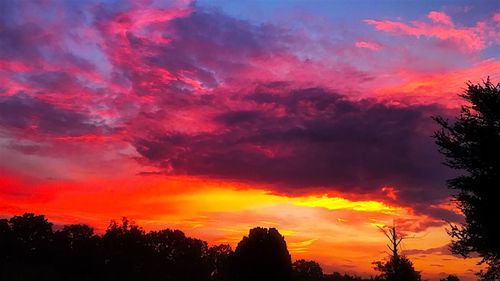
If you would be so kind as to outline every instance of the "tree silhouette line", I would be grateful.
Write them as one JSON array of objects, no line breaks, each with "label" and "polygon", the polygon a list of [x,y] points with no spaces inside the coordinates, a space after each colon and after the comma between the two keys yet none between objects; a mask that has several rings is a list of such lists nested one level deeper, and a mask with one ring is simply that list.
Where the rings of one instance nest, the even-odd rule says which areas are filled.
[{"label": "tree silhouette line", "polygon": [[168,229],[147,232],[137,225],[125,218],[119,223],[112,221],[104,233],[98,236],[90,226],[83,224],[65,225],[56,231],[44,215],[26,213],[22,215],[0,220],[0,281],[57,280],[92,281],[99,280],[158,280],[181,281],[272,281],[407,281],[420,280],[420,274],[414,270],[410,261],[397,253],[391,256],[387,262],[375,262],[375,269],[382,273],[369,279],[339,273],[325,274],[319,264],[314,261],[298,260],[293,263],[284,238],[274,227],[269,229],[260,227],[253,228],[238,244],[234,251],[226,244],[210,246],[204,241],[186,236],[182,231]]}]

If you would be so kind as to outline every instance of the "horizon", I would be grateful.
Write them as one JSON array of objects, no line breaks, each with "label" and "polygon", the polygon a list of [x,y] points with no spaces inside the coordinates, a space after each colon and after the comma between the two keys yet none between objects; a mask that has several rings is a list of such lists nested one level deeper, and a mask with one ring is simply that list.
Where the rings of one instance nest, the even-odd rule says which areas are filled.
[{"label": "horizon", "polygon": [[375,1],[167,1],[90,0],[86,1],[0,1],[0,184],[0,218],[31,212],[44,215],[57,225],[84,223],[103,233],[110,221],[126,217],[148,231],[166,228],[176,229],[214,245],[227,243],[234,247],[252,227],[277,228],[285,238],[293,260],[304,259],[318,261],[325,272],[345,272],[365,277],[377,275],[371,263],[386,257],[386,238],[378,227],[395,225],[410,238],[403,241],[402,250],[426,280],[435,281],[454,273],[465,281],[476,280],[480,257],[465,259],[452,255],[448,248],[452,239],[445,233],[449,223],[461,223],[465,219],[452,200],[454,194],[445,183],[458,173],[445,166],[432,136],[439,126],[431,117],[440,116],[454,120],[465,101],[459,97],[469,83],[500,82],[500,10],[494,1]]}]

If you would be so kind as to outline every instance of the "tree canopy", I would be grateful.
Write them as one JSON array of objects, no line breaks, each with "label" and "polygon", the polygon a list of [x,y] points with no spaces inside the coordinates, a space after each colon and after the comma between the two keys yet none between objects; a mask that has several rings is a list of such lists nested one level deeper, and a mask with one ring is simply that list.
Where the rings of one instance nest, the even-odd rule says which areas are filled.
[{"label": "tree canopy", "polygon": [[293,276],[295,281],[320,281],[324,279],[324,275],[321,266],[317,262],[313,261],[309,261],[302,259],[296,261],[292,264],[293,272]]},{"label": "tree canopy", "polygon": [[391,256],[387,262],[383,262],[379,261],[374,263],[375,265],[375,270],[381,272],[381,276],[382,280],[389,281],[421,281],[421,276],[419,272],[415,271],[413,264],[407,257],[403,256]]},{"label": "tree canopy", "polygon": [[53,231],[52,225],[44,216],[27,213],[23,215],[0,220],[0,280],[28,281],[33,280],[86,280],[130,280],[217,281],[229,280],[227,274],[228,261],[233,252],[229,245],[218,245],[211,247],[204,241],[184,236],[184,232],[169,229],[147,232],[125,218],[119,223],[112,222],[103,235],[96,235],[90,226],[79,224],[63,226],[60,230]]},{"label": "tree canopy", "polygon": [[288,251],[286,243],[283,236],[274,228],[269,229],[257,227],[258,228],[251,229],[248,236],[243,237],[235,249],[233,262],[234,276],[236,280],[246,281],[261,280],[280,280],[284,281],[291,280],[292,266],[291,256]]}]

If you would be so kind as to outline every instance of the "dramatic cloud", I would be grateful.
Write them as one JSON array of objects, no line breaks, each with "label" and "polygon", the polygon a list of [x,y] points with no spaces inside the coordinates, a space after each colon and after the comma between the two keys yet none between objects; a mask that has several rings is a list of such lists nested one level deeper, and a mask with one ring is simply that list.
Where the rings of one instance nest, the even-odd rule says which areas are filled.
[{"label": "dramatic cloud", "polygon": [[[57,13],[48,12],[43,18],[34,12],[46,8],[42,4],[30,3],[22,10],[15,5],[3,4],[6,15],[3,22],[0,56],[3,67],[0,124],[5,129],[7,149],[31,155],[43,154],[47,148],[70,152],[76,144],[97,154],[95,143],[120,143],[112,148],[123,158],[137,159],[144,167],[139,174],[185,175],[254,183],[283,194],[305,194],[309,192],[344,193],[354,196],[382,196],[389,201],[411,205],[416,211],[436,214],[436,218],[458,219],[451,214],[424,209],[425,204],[438,204],[448,196],[442,184],[449,175],[442,166],[431,137],[434,128],[430,116],[447,113],[443,107],[427,97],[424,101],[399,96],[408,93],[415,95],[425,88],[437,92],[442,88],[430,83],[444,78],[410,70],[397,71],[410,82],[402,85],[385,84],[374,71],[355,67],[355,58],[327,59],[328,64],[318,59],[320,53],[304,57],[305,45],[319,51],[314,45],[321,43],[290,28],[264,23],[257,24],[229,16],[218,10],[183,4],[159,7],[152,5],[126,5],[118,9],[108,3],[58,5],[64,25],[56,21]],[[428,14],[432,24],[366,20],[380,30],[420,36],[435,36],[447,40],[474,40],[484,45],[483,38],[474,38],[476,30],[457,28],[446,13],[433,11]],[[355,42],[345,54],[356,54],[360,48],[383,52],[382,43],[367,37]],[[495,68],[497,61],[482,62],[479,69],[467,68],[453,80],[458,88],[468,71],[485,72],[484,67]],[[13,137],[45,141],[44,145],[27,142],[14,144]],[[458,30],[449,34],[471,34],[463,37],[439,37],[449,29]],[[389,195],[380,190],[389,186],[395,191]]]},{"label": "dramatic cloud", "polygon": [[[442,166],[431,137],[433,126],[429,117],[440,111],[438,106],[419,106],[403,107],[389,106],[370,100],[351,101],[342,96],[321,88],[293,89],[278,93],[267,92],[264,86],[244,96],[246,110],[230,110],[216,114],[213,119],[222,129],[201,133],[163,132],[154,129],[145,137],[136,137],[133,143],[138,152],[156,166],[164,169],[166,173],[205,176],[274,185],[279,191],[286,192],[294,188],[329,187],[342,192],[365,193],[377,191],[384,186],[393,186],[399,191],[400,200],[440,200],[445,193],[441,187],[447,174]],[[414,197],[426,189],[425,196]]]},{"label": "dramatic cloud", "polygon": [[[451,195],[444,185],[451,172],[444,166],[431,137],[436,127],[430,117],[435,115],[454,116],[461,103],[457,97],[468,80],[476,82],[489,76],[494,80],[500,78],[500,66],[497,58],[499,13],[483,8],[443,7],[427,4],[424,13],[400,9],[387,14],[351,12],[341,5],[325,15],[319,8],[327,2],[301,9],[302,1],[278,12],[260,1],[247,9],[244,3],[225,5],[216,2],[91,0],[87,1],[0,1],[0,159],[0,190],[0,215],[39,210],[62,222],[88,222],[102,229],[109,218],[128,215],[154,229],[170,224],[212,241],[234,243],[254,224],[281,227],[294,254],[320,260],[327,270],[339,268],[366,273],[382,239],[375,227],[396,221],[403,230],[414,233],[430,231],[442,239],[432,245],[416,245],[410,249],[438,248],[449,241],[442,227],[444,221],[459,222],[462,218],[457,209],[446,205]],[[363,235],[372,231],[377,245],[363,240]],[[330,247],[340,249],[340,253],[324,253]],[[352,238],[358,246],[348,249]],[[341,258],[352,251],[348,261]],[[409,22],[403,19],[422,19]]]}]

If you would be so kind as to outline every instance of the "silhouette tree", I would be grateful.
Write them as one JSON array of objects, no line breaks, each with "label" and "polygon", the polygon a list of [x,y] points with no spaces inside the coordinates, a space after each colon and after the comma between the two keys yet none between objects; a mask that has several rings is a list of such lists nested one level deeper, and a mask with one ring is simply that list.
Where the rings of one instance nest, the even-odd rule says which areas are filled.
[{"label": "silhouette tree", "polygon": [[209,280],[210,275],[209,264],[207,257],[208,247],[206,242],[196,239],[186,237],[183,231],[166,229],[167,230],[154,231],[147,234],[146,238],[148,245],[153,251],[155,258],[153,262],[156,266],[152,271],[156,277],[161,277],[167,280],[191,281],[204,280]]},{"label": "silhouette tree", "polygon": [[15,237],[11,229],[8,219],[0,219],[0,253],[2,253],[0,256],[0,271],[3,271],[3,266],[7,264],[12,257],[11,256],[13,253],[13,246]]},{"label": "silhouette tree", "polygon": [[442,128],[435,132],[434,136],[440,152],[446,157],[446,165],[461,172],[461,175],[448,181],[448,187],[458,191],[455,200],[459,208],[465,216],[465,223],[461,225],[452,224],[448,234],[453,238],[451,249],[453,253],[468,257],[471,253],[476,252],[488,266],[487,271],[478,273],[485,280],[500,280],[500,228],[497,221],[493,216],[500,213],[500,88],[500,84],[494,85],[489,79],[482,84],[477,84],[468,83],[465,92],[460,95],[467,103],[461,107],[461,113],[456,120],[452,123],[442,117],[434,117],[435,120]]},{"label": "silhouette tree", "polygon": [[102,245],[104,253],[104,263],[105,265],[104,274],[108,280],[140,280],[147,271],[149,265],[148,261],[150,254],[146,245],[145,234],[142,228],[132,223],[130,223],[128,219],[124,217],[120,225],[113,220],[102,237]]},{"label": "silhouette tree", "polygon": [[99,247],[100,237],[94,234],[94,230],[90,226],[82,224],[65,225],[62,230],[56,232],[54,235],[55,248],[58,249],[59,260],[58,264],[60,276],[66,280],[96,280],[102,270],[104,264],[101,258],[102,254]]},{"label": "silhouette tree", "polygon": [[390,244],[386,246],[390,249],[391,254],[387,262],[378,261],[373,263],[375,265],[374,269],[382,273],[380,276],[383,280],[390,281],[420,281],[421,277],[420,273],[415,270],[412,263],[409,259],[404,256],[399,254],[398,248],[405,237],[401,235],[396,231],[395,225],[387,230],[383,228],[380,228],[383,232],[385,236],[390,240]]},{"label": "silhouette tree", "polygon": [[11,218],[9,222],[11,230],[16,236],[16,241],[26,246],[27,250],[31,252],[35,252],[45,246],[47,242],[52,241],[53,237],[52,224],[42,215],[35,215],[31,213],[26,213],[21,216],[15,216]]},{"label": "silhouette tree", "polygon": [[53,245],[53,238],[52,224],[42,215],[35,215],[31,213],[26,213],[21,216],[13,216],[9,221],[3,220],[0,223],[0,238],[4,241],[0,242],[2,252],[0,255],[3,261],[1,265],[0,280],[48,280],[51,276],[56,275],[56,270],[50,265],[56,263],[56,254]]},{"label": "silhouette tree", "polygon": [[291,259],[284,237],[274,228],[269,229],[257,227],[250,230],[248,237],[243,237],[242,241],[240,241],[235,250],[232,262],[233,275],[235,280],[240,281],[252,281],[256,280],[269,281],[274,280],[287,281],[291,279],[292,266]]},{"label": "silhouette tree", "polygon": [[208,248],[207,258],[208,266],[210,273],[210,280],[215,281],[230,281],[230,260],[233,254],[233,252],[230,246],[225,244],[221,244],[223,245],[218,245]]},{"label": "silhouette tree", "polygon": [[441,278],[440,281],[460,281],[460,279],[455,275],[449,275],[449,276],[445,278]]},{"label": "silhouette tree", "polygon": [[317,262],[313,261],[307,261],[302,259],[295,261],[292,265],[292,271],[293,269],[292,275],[294,281],[319,281],[324,280],[323,272],[321,266]]},{"label": "silhouette tree", "polygon": [[44,216],[27,213],[21,216],[15,216],[10,219],[0,219],[0,281],[94,281],[117,280],[123,281],[142,280],[147,281],[160,280],[183,281],[244,281],[248,280],[279,281],[368,281],[367,279],[340,273],[324,274],[319,264],[313,261],[297,260],[292,266],[285,240],[276,229],[257,228],[251,229],[248,237],[244,237],[234,253],[229,245],[217,245],[209,248],[205,241],[188,237],[182,231],[169,229],[146,232],[125,218],[119,223],[113,221],[103,235],[96,235],[90,226],[81,224],[66,225],[53,233],[52,225]]},{"label": "silhouette tree", "polygon": [[375,262],[375,270],[380,271],[381,273],[381,278],[386,281],[420,281],[421,279],[420,273],[415,270],[412,263],[409,259],[404,256],[390,256],[390,260],[384,263],[380,261]]}]

